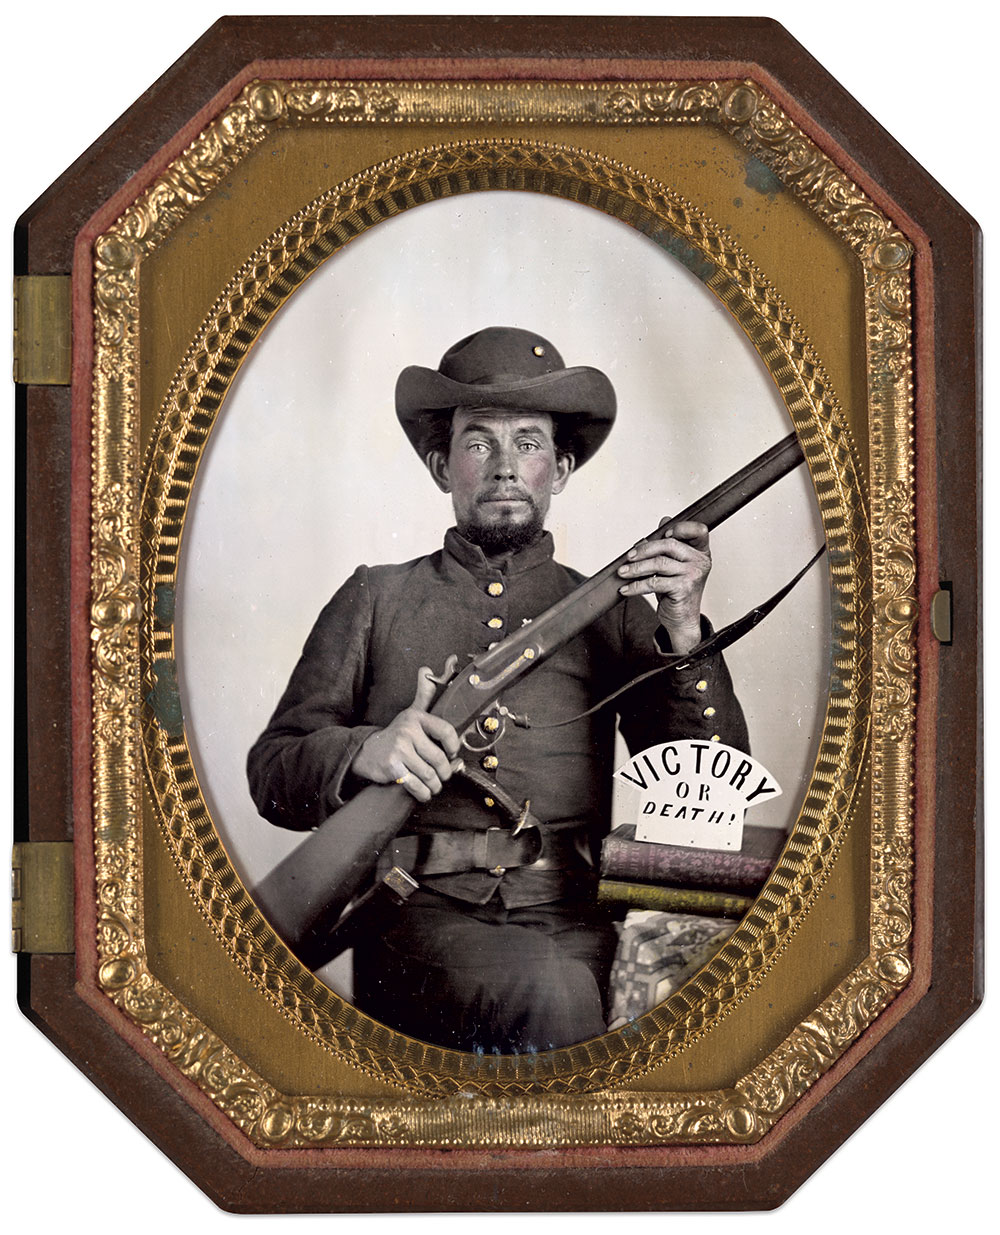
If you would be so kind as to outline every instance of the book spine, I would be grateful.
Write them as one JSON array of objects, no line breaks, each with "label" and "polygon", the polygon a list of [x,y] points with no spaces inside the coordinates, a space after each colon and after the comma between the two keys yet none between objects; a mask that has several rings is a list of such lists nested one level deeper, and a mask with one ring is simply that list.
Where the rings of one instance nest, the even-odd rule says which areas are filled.
[{"label": "book spine", "polygon": [[753,898],[734,894],[668,887],[606,879],[601,879],[598,886],[598,902],[608,904],[623,904],[633,908],[693,914],[713,917],[742,918],[753,904]]},{"label": "book spine", "polygon": [[639,842],[609,835],[602,845],[601,872],[604,876],[638,882],[657,883],[738,893],[757,893],[763,885],[774,864],[773,859],[726,852]]}]

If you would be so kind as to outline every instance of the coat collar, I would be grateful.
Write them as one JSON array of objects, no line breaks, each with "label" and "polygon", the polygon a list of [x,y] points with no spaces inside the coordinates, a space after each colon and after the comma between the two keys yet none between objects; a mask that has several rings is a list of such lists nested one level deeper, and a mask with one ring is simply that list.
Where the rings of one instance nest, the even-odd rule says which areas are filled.
[{"label": "coat collar", "polygon": [[550,533],[546,531],[531,545],[495,563],[488,561],[481,548],[468,541],[453,527],[447,531],[444,541],[444,552],[472,574],[480,576],[502,574],[509,576],[518,575],[550,561],[554,552],[554,542]]}]

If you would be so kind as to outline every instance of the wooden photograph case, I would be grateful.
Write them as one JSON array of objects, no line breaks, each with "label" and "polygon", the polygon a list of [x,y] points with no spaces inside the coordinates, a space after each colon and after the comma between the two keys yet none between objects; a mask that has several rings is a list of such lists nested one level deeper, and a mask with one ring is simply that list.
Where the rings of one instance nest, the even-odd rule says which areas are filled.
[{"label": "wooden photograph case", "polygon": [[[420,21],[228,18],[219,23],[19,222],[16,363],[26,472],[24,602],[37,617],[24,626],[28,833],[19,839],[21,1003],[222,1206],[254,1211],[496,1207],[477,1186],[485,1166],[505,1208],[633,1208],[629,1172],[642,1167],[644,1208],[762,1208],[781,1201],[977,1001],[979,751],[950,719],[978,676],[978,551],[950,478],[960,468],[966,501],[977,482],[976,227],[773,22],[673,20],[615,22],[614,55],[587,20],[558,23],[559,56],[532,57],[547,21],[449,19],[447,60]],[[560,479],[546,482],[547,533],[505,558],[445,529],[461,511],[452,409],[479,433],[550,425]],[[628,547],[656,539],[659,521],[712,558],[700,633],[686,646],[656,643],[657,676],[616,694],[654,610],[619,594]],[[456,725],[466,768],[433,804],[359,773],[358,750],[410,701]],[[733,854],[692,830],[661,846],[640,839],[659,773],[683,786],[666,814],[721,825],[716,787],[749,795]],[[577,951],[595,913],[602,917],[599,1026],[575,1009]],[[404,950],[447,900],[440,964]],[[510,1002],[542,949],[555,958],[527,996],[531,1029]],[[508,971],[502,997],[459,992],[490,963]],[[463,931],[472,918],[480,934],[509,929],[495,963]],[[568,722],[572,710],[612,693],[595,718]],[[426,409],[452,436],[422,436]],[[387,1173],[416,1185],[386,1197]]]}]

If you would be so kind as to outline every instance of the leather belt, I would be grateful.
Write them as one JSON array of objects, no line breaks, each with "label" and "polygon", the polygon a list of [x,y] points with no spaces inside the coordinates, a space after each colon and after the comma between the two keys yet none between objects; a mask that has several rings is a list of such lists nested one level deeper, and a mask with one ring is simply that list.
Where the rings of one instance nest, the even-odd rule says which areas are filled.
[{"label": "leather belt", "polygon": [[537,870],[559,870],[586,865],[586,859],[577,844],[580,834],[577,829],[542,833],[538,827],[529,825],[515,835],[509,830],[497,827],[476,831],[438,831],[398,837],[383,854],[380,866],[399,866],[417,877],[482,870],[501,876],[508,869],[527,867]]}]

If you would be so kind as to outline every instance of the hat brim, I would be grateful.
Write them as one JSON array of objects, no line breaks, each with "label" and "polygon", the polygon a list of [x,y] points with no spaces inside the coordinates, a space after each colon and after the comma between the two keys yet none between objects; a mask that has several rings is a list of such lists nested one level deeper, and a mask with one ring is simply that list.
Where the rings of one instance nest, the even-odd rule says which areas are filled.
[{"label": "hat brim", "polygon": [[600,370],[582,366],[559,370],[534,377],[489,384],[469,384],[456,381],[434,370],[419,366],[409,366],[400,373],[395,392],[397,417],[417,453],[424,459],[434,418],[441,412],[459,407],[547,413],[559,417],[560,439],[569,441],[578,467],[588,460],[608,436],[616,415],[616,397],[610,380]]}]

